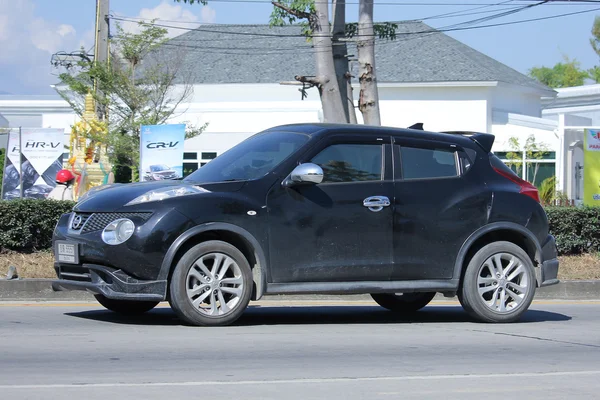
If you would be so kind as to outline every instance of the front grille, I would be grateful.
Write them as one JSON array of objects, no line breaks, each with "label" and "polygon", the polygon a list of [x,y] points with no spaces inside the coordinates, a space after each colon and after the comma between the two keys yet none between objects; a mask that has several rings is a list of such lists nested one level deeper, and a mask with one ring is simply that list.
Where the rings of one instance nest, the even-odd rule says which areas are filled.
[{"label": "front grille", "polygon": [[80,231],[86,223],[89,218],[92,214],[93,213],[75,213],[72,219],[71,220],[69,228],[74,231]]},{"label": "front grille", "polygon": [[145,222],[151,217],[151,213],[145,213],[140,212],[136,213],[93,213],[86,221],[84,227],[83,225],[82,233],[88,233],[100,230],[102,230],[109,224],[115,220],[123,218],[134,219],[140,219]]}]

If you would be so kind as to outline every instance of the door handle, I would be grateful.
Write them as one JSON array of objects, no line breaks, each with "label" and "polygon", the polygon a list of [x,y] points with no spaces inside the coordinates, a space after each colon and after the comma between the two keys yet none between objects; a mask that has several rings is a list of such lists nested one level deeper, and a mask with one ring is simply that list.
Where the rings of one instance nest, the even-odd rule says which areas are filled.
[{"label": "door handle", "polygon": [[390,201],[388,197],[384,196],[373,196],[366,198],[363,202],[363,206],[367,207],[368,208],[373,212],[377,212],[381,211],[384,207],[386,207],[390,205]]}]

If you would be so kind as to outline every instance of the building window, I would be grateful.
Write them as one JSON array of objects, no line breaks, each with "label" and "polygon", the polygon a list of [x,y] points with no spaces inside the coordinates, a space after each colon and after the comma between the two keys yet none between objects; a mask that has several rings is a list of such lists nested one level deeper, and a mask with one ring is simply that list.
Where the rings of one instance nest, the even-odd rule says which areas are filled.
[{"label": "building window", "polygon": [[198,169],[198,163],[196,162],[184,162],[183,165],[183,177],[185,177],[187,176]]},{"label": "building window", "polygon": [[197,160],[197,152],[184,152],[183,157],[184,160]]},{"label": "building window", "polygon": [[204,160],[211,160],[217,157],[217,153],[215,152],[202,152],[201,154],[201,158]]},{"label": "building window", "polygon": [[204,166],[205,165],[209,162],[217,157],[217,152],[201,152],[201,157],[199,161],[200,161],[200,166]]}]

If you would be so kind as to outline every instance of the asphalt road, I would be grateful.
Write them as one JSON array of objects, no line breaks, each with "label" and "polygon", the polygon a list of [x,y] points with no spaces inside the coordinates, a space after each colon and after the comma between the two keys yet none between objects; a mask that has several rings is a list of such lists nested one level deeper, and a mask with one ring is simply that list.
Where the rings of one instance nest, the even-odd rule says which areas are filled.
[{"label": "asphalt road", "polygon": [[473,324],[459,306],[438,302],[411,319],[403,319],[367,302],[332,306],[299,306],[292,303],[272,302],[248,310],[235,326],[219,328],[182,327],[169,308],[158,308],[143,317],[129,319],[117,316],[93,304],[0,304],[0,398],[5,399],[237,399],[399,399],[428,398],[459,399],[600,399],[600,302],[577,303],[539,302],[534,304],[521,323],[501,325]]}]

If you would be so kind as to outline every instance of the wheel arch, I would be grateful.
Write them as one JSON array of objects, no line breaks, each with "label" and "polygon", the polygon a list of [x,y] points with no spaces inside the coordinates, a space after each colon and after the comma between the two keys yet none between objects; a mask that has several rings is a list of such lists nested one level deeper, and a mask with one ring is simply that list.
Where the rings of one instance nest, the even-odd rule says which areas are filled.
[{"label": "wheel arch", "polygon": [[263,249],[255,237],[246,230],[236,225],[225,223],[206,223],[189,229],[182,234],[174,241],[165,255],[161,267],[158,278],[160,280],[169,280],[175,266],[180,258],[192,247],[200,243],[210,240],[220,240],[228,243],[234,246],[243,253],[250,265],[253,275],[253,290],[251,300],[257,300],[261,298],[265,291],[266,287],[266,258]]},{"label": "wheel arch", "polygon": [[483,226],[472,234],[463,244],[458,254],[454,268],[453,277],[458,280],[460,287],[462,283],[463,274],[468,263],[476,252],[484,246],[490,243],[500,241],[507,241],[515,244],[523,249],[529,256],[535,268],[537,286],[539,286],[541,279],[541,272],[539,267],[542,261],[542,248],[538,241],[532,232],[520,225],[508,222],[499,222]]}]

